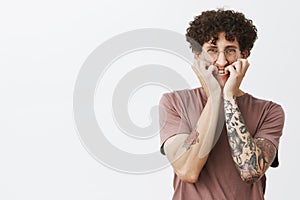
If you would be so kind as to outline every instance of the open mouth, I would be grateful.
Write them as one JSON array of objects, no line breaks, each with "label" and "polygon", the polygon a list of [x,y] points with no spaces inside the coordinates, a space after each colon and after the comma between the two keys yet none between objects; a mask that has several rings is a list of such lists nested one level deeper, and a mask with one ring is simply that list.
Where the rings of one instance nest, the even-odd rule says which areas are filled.
[{"label": "open mouth", "polygon": [[224,75],[225,74],[225,70],[223,69],[219,69],[218,72],[219,75]]}]

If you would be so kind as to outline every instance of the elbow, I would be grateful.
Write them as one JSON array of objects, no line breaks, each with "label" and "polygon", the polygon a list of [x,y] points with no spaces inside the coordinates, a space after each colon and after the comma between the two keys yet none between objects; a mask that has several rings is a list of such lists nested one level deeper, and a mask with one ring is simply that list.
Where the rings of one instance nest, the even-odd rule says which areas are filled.
[{"label": "elbow", "polygon": [[243,182],[251,184],[260,180],[260,179],[263,175],[264,174],[251,173],[251,171],[241,171],[241,176],[240,176],[243,181]]},{"label": "elbow", "polygon": [[198,180],[198,176],[190,175],[186,175],[182,176],[179,176],[180,180],[182,180],[184,182],[192,184],[196,183]]},{"label": "elbow", "polygon": [[199,177],[199,173],[188,171],[180,171],[176,173],[177,175],[180,179],[180,180],[184,182],[193,184],[197,182]]}]

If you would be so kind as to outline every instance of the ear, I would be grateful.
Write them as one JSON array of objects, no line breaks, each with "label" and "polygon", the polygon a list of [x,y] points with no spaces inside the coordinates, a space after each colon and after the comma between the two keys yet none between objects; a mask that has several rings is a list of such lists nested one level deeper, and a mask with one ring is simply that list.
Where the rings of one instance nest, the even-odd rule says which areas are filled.
[{"label": "ear", "polygon": [[241,53],[241,57],[244,59],[248,58],[249,54],[249,52],[250,51],[246,50]]}]

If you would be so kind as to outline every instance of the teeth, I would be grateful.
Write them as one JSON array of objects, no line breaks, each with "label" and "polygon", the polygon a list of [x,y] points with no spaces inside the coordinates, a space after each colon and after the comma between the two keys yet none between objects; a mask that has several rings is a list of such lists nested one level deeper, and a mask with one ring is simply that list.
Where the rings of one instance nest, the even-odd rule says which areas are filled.
[{"label": "teeth", "polygon": [[218,74],[225,74],[225,72],[226,71],[222,70],[217,71],[220,73]]}]

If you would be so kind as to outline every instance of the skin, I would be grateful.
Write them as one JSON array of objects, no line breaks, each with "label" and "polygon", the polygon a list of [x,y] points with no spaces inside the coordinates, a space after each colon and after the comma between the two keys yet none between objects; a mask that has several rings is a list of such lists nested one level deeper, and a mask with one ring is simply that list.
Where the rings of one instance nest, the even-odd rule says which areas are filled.
[{"label": "skin", "polygon": [[165,152],[175,172],[181,180],[190,183],[195,183],[198,179],[200,173],[207,160],[213,141],[216,130],[218,119],[220,104],[222,103],[221,96],[221,89],[219,84],[212,72],[216,71],[216,67],[204,61],[199,56],[195,58],[195,62],[192,67],[198,77],[204,88],[208,97],[207,102],[197,122],[195,129],[192,133],[182,134],[178,134],[170,138],[165,142],[164,147]]},{"label": "skin", "polygon": [[[197,182],[199,176],[206,162],[211,149],[220,111],[220,104],[224,104],[225,121],[227,130],[228,141],[232,152],[232,158],[243,182],[251,183],[260,179],[264,174],[274,159],[277,151],[274,145],[268,140],[261,138],[253,138],[248,130],[235,98],[244,94],[240,86],[249,66],[247,59],[248,52],[241,52],[241,57],[233,62],[229,62],[226,58],[224,53],[220,52],[217,60],[212,61],[208,56],[195,52],[195,62],[192,68],[197,76],[208,98],[207,102],[199,118],[194,131],[186,134],[178,134],[168,139],[165,143],[164,148],[167,156],[170,161],[175,172],[182,181],[193,183]],[[239,45],[237,41],[228,41],[225,37],[225,33],[220,33],[214,46],[210,41],[203,44],[202,47],[204,51],[210,48],[217,48],[218,51],[223,51],[229,48],[234,48],[239,50]]]}]

